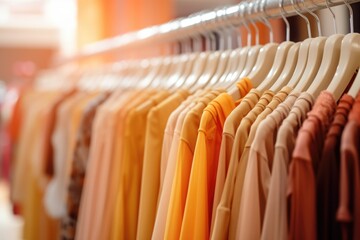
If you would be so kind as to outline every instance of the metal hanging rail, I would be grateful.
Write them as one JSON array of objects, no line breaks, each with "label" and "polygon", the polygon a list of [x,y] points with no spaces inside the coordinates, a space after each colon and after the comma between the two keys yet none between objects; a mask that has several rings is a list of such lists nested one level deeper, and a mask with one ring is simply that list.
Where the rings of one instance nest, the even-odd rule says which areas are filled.
[{"label": "metal hanging rail", "polygon": [[[305,13],[305,7],[309,10],[313,11],[326,8],[326,0],[283,0],[282,4],[283,8],[280,7],[280,0],[254,0],[256,1],[242,2],[236,5],[229,6],[192,15],[186,18],[176,19],[167,23],[150,27],[137,31],[131,32],[96,42],[83,47],[79,52],[72,56],[58,58],[56,61],[57,65],[81,59],[104,54],[116,50],[123,50],[141,46],[148,44],[153,44],[177,41],[199,34],[198,26],[201,24],[201,31],[211,31],[223,26],[228,26],[235,23],[239,24],[243,21],[250,21],[248,20],[258,21],[259,18],[264,17],[269,19],[281,17],[281,13],[285,11],[285,16],[292,16],[297,15],[295,8],[292,3],[294,1],[298,3],[297,9]],[[328,3],[330,7],[345,4],[344,0],[329,0]],[[360,1],[360,0],[345,0],[349,4]]]}]

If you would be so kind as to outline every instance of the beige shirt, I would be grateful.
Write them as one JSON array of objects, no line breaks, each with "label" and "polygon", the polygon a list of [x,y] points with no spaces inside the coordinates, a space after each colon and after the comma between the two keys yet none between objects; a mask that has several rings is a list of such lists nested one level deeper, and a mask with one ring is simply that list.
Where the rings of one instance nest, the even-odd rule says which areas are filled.
[{"label": "beige shirt", "polygon": [[[247,219],[248,215],[246,210],[246,206],[243,201],[243,196],[247,194],[248,189],[244,190],[244,183],[245,177],[247,173],[248,167],[249,154],[251,145],[253,142],[257,129],[259,125],[280,103],[284,101],[287,96],[288,96],[292,89],[289,87],[285,86],[276,94],[272,100],[266,107],[264,111],[257,117],[255,122],[251,127],[250,133],[245,145],[243,154],[242,154],[240,162],[244,162],[243,169],[241,169],[241,174],[237,176],[236,185],[236,189],[238,186],[240,190],[241,189],[239,201],[240,202],[240,206],[237,224],[236,234],[236,238],[247,239],[251,239],[255,231],[247,225]],[[260,239],[260,233],[258,237]]]},{"label": "beige shirt", "polygon": [[152,235],[155,219],[160,183],[161,156],[163,136],[167,121],[172,111],[174,111],[188,95],[188,92],[183,90],[179,90],[164,101],[155,107],[149,112],[147,120],[147,125],[145,141],[145,147],[143,167],[141,188],[137,232],[137,239],[150,239]]},{"label": "beige shirt", "polygon": [[274,147],[276,139],[277,130],[283,121],[287,116],[298,95],[297,93],[291,95],[271,113],[259,124],[249,151],[248,163],[245,174],[241,204],[240,210],[241,208],[240,216],[246,217],[246,221],[241,226],[246,230],[242,230],[242,233],[249,239],[260,239],[261,232],[261,228],[263,220],[269,188],[269,184],[274,153]]},{"label": "beige shirt", "polygon": [[[157,105],[169,96],[170,93],[166,91],[159,91],[159,92],[143,99],[139,105],[132,107],[129,113],[118,120],[124,123],[123,132],[123,138],[115,148],[119,150],[124,149],[115,154],[115,161],[121,162],[117,175],[122,177],[116,180],[119,184],[118,190],[116,196],[116,201],[115,208],[108,208],[108,211],[114,212],[114,217],[106,224],[111,226],[111,238],[107,236],[102,237],[101,239],[136,239],[137,224],[138,220],[138,209],[140,198],[140,193],[143,158],[144,154],[145,138],[147,115],[151,108]],[[129,106],[134,103],[137,101],[133,101]],[[121,133],[117,134],[121,136]]]},{"label": "beige shirt", "polygon": [[[165,232],[166,221],[169,205],[171,190],[172,185],[175,173],[176,160],[178,152],[180,139],[181,130],[183,126],[184,121],[187,114],[197,103],[202,94],[203,96],[208,91],[202,91],[202,93],[197,94],[197,96],[193,95],[186,100],[186,104],[187,105],[183,104],[176,110],[173,113],[180,111],[177,115],[177,120],[175,124],[175,128],[173,130],[173,136],[172,140],[169,154],[166,167],[165,175],[162,187],[159,196],[158,207],[152,237],[152,239],[163,239]],[[172,120],[171,118],[172,114],[171,115],[168,122]]]},{"label": "beige shirt", "polygon": [[207,92],[207,90],[199,90],[193,95],[189,96],[186,100],[182,102],[178,108],[171,113],[168,120],[165,128],[163,142],[162,146],[161,161],[160,182],[160,188],[159,193],[161,193],[166,170],[172,145],[174,132],[177,123],[177,119],[184,109],[188,109],[189,105],[192,104],[190,105],[196,104],[196,101],[197,97],[201,96],[201,94]]},{"label": "beige shirt", "polygon": [[[222,196],[223,191],[229,191],[230,184],[228,180],[226,187],[225,182],[230,161],[231,153],[235,136],[236,131],[241,121],[256,104],[260,98],[261,94],[258,90],[252,89],[242,100],[238,106],[233,110],[226,120],[224,126],[222,141],[221,143],[219,160],[217,172],[213,208],[211,229],[211,233],[213,233],[214,226],[218,227],[217,228],[216,233],[211,235],[213,239],[224,239],[224,235],[219,233],[226,233],[220,230],[224,227],[221,223],[224,223],[223,220],[218,219],[218,223],[215,226],[216,212]],[[225,190],[225,186],[227,189]]]},{"label": "beige shirt", "polygon": [[[114,132],[116,120],[116,114],[130,97],[134,95],[134,92],[120,90],[113,93],[109,98],[99,109],[95,117],[92,133],[92,139],[89,156],[89,160],[87,168],[87,175],[85,179],[79,212],[76,235],[76,239],[93,239],[90,237],[96,237],[95,232],[99,233],[102,229],[101,223],[96,223],[103,216],[105,209],[105,203],[109,204],[107,197],[107,183],[112,162],[111,161],[112,147],[114,144]],[[99,216],[96,218],[92,217],[94,216]]]},{"label": "beige shirt", "polygon": [[214,232],[214,236],[217,236],[218,234],[228,236],[229,239],[235,239],[236,228],[237,214],[233,214],[238,212],[239,207],[238,203],[233,201],[233,199],[238,199],[239,194],[236,188],[234,188],[238,169],[241,162],[239,162],[246,143],[251,126],[256,119],[256,118],[266,107],[272,99],[275,94],[271,91],[266,90],[262,95],[258,102],[255,106],[242,120],[236,132],[227,175],[224,190],[223,190],[221,202],[217,210],[216,222],[215,225],[219,224],[223,224],[223,226],[213,228],[219,229],[219,233]]},{"label": "beige shirt", "polygon": [[266,205],[261,238],[262,239],[284,240],[288,238],[287,199],[286,193],[287,189],[288,168],[290,161],[292,152],[295,146],[295,143],[298,131],[306,117],[307,112],[310,110],[314,102],[313,96],[303,91],[299,96],[287,117],[283,122],[278,131],[276,139],[271,177],[269,183],[269,193]]},{"label": "beige shirt", "polygon": [[199,101],[186,115],[180,135],[180,140],[176,160],[175,172],[171,189],[169,205],[166,220],[165,235],[164,239],[179,239],[187,194],[189,179],[197,136],[197,131],[199,126],[202,113],[209,102],[216,97],[220,93],[212,91],[212,92],[206,95],[202,98]]}]

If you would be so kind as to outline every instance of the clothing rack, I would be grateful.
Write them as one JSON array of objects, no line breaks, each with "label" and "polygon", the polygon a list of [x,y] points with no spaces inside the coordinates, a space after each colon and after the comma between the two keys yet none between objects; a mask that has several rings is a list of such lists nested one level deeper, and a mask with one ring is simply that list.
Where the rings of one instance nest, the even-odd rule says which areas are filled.
[{"label": "clothing rack", "polygon": [[[252,1],[244,2],[234,5],[207,11],[193,14],[188,17],[176,19],[166,23],[145,28],[138,31],[131,32],[110,38],[105,39],[88,45],[84,47],[78,52],[71,56],[60,57],[54,62],[59,65],[87,58],[104,54],[116,50],[121,50],[137,48],[149,44],[170,43],[168,42],[179,41],[194,36],[200,32],[196,29],[201,23],[202,27],[201,31],[213,31],[220,27],[224,27],[235,24],[239,25],[245,21],[259,21],[260,18],[268,18],[266,19],[278,18],[282,15],[287,17],[297,15],[296,11],[305,12],[305,9],[312,11],[323,9],[327,7],[327,0],[279,0],[254,0]],[[360,0],[332,0],[328,2],[328,6],[331,7],[347,3],[351,4],[360,1]],[[297,5],[296,9],[293,3]]]}]

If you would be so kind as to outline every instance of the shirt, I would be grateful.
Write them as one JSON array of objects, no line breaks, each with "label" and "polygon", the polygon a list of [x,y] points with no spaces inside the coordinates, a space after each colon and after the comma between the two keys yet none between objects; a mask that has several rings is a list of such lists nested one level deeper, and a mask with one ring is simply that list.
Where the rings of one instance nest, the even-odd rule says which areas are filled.
[{"label": "shirt", "polygon": [[292,157],[289,174],[288,194],[291,194],[290,199],[290,218],[289,239],[316,239],[316,187],[315,178],[316,166],[320,160],[325,137],[335,111],[336,105],[332,94],[323,90],[317,99],[312,110],[308,113],[308,117],[299,131]]},{"label": "shirt", "polygon": [[53,134],[52,143],[54,150],[54,176],[47,187],[44,200],[47,211],[53,218],[63,218],[66,214],[66,197],[68,180],[67,176],[71,165],[71,156],[74,150],[76,142],[76,133],[80,123],[82,113],[86,105],[96,95],[91,95],[81,92],[66,100],[67,101],[60,106],[57,116],[56,126]]},{"label": "shirt", "polygon": [[114,239],[135,237],[137,226],[138,209],[139,207],[142,170],[145,142],[145,137],[147,116],[150,110],[166,99],[170,94],[166,91],[160,91],[149,99],[142,103],[138,106],[131,109],[123,121],[125,122],[123,142],[122,163],[119,174],[122,176],[119,180],[119,191],[117,192],[116,199],[115,213],[112,223],[111,238]]},{"label": "shirt", "polygon": [[[251,89],[251,91],[244,97],[239,105],[233,110],[225,121],[221,145],[220,148],[220,153],[217,173],[212,216],[213,219],[212,222],[211,238],[216,239],[225,239],[227,236],[226,231],[223,230],[228,228],[223,226],[226,222],[228,225],[228,221],[227,221],[216,214],[216,210],[218,206],[225,207],[226,205],[226,199],[222,200],[222,193],[230,191],[230,180],[226,181],[226,178],[228,169],[233,167],[234,164],[230,165],[230,161],[231,153],[233,146],[236,131],[241,121],[247,114],[255,106],[259,99],[261,95],[259,91],[255,89]],[[233,171],[231,169],[228,171]],[[216,220],[214,219],[219,218]]]},{"label": "shirt", "polygon": [[16,153],[16,158],[12,186],[12,193],[13,200],[21,205],[22,209],[22,215],[24,220],[23,237],[31,240],[52,239],[57,237],[58,232],[57,222],[50,218],[45,209],[43,204],[44,188],[39,182],[38,170],[33,168],[40,166],[36,163],[46,161],[42,158],[47,150],[40,140],[42,138],[42,134],[46,127],[43,121],[43,114],[46,114],[48,109],[57,102],[61,93],[59,92],[47,91],[29,90],[24,93],[21,102],[19,106],[22,118],[21,128],[19,132],[18,147]]},{"label": "shirt", "polygon": [[[265,204],[264,206],[265,200],[261,203],[261,207],[260,203],[256,206],[252,205],[256,200],[250,198],[252,192],[256,193],[256,188],[252,191],[252,181],[254,175],[256,160],[249,164],[249,160],[250,148],[254,140],[258,127],[265,117],[272,113],[277,106],[282,103],[292,90],[290,87],[285,86],[275,95],[271,101],[266,107],[262,113],[257,117],[250,130],[249,136],[246,142],[242,156],[240,161],[244,163],[244,175],[240,175],[239,181],[239,185],[242,190],[240,197],[240,210],[238,218],[236,236],[237,238],[246,239],[260,239],[261,225],[262,220],[264,212]],[[255,214],[249,213],[248,205],[255,206],[254,213]],[[260,207],[264,208],[260,214]],[[250,224],[254,222],[254,226]]]},{"label": "shirt", "polygon": [[[100,106],[95,117],[92,133],[92,138],[87,169],[87,176],[84,182],[83,192],[80,205],[77,228],[76,235],[76,239],[90,239],[90,235],[94,236],[95,231],[100,232],[102,228],[101,224],[93,223],[103,217],[107,191],[107,182],[110,174],[112,149],[114,145],[116,121],[116,113],[121,110],[121,107],[134,96],[134,91],[126,91],[119,89],[112,94],[105,103]],[[96,219],[91,216],[97,215]],[[109,200],[106,204],[111,204]]]},{"label": "shirt", "polygon": [[197,96],[198,97],[203,92],[205,92],[205,90],[199,90],[193,95],[189,96],[186,100],[182,102],[178,108],[171,113],[168,120],[165,128],[163,141],[162,148],[161,161],[160,182],[160,188],[159,192],[161,193],[166,170],[169,157],[171,149],[174,132],[175,126],[177,123],[177,119],[184,109],[188,109],[188,107],[191,103],[195,104]]},{"label": "shirt", "polygon": [[350,112],[354,99],[349,95],[345,94],[340,100],[335,113],[333,121],[327,134],[322,152],[322,156],[316,177],[317,225],[317,239],[341,239],[341,230],[340,225],[336,220],[336,213],[339,203],[339,189],[340,151],[340,147],[342,132],[347,122],[349,112]]},{"label": "shirt", "polygon": [[[224,215],[224,221],[218,220],[225,223],[224,228],[225,234],[228,230],[229,239],[234,239],[236,232],[238,215],[240,206],[240,202],[239,198],[241,193],[240,189],[236,185],[236,180],[239,176],[242,162],[239,162],[241,158],[245,145],[247,139],[252,125],[256,119],[257,116],[263,111],[273,98],[274,94],[272,91],[266,90],[262,95],[258,102],[255,106],[242,120],[236,132],[232,151],[230,160],[230,164],[226,178],[226,182],[230,182],[229,191],[223,191],[222,198],[224,201],[225,205],[219,206],[217,211],[219,211],[219,216]],[[230,221],[227,228],[227,222]],[[230,220],[226,219],[230,218]]]},{"label": "shirt", "polygon": [[202,113],[205,108],[219,93],[217,92],[212,92],[199,99],[198,103],[186,114],[180,136],[178,149],[176,159],[174,178],[172,184],[169,205],[166,220],[165,235],[164,239],[179,239],[180,235],[181,227],[185,205],[188,189],[189,178],[193,159],[197,136],[197,131],[199,127]]},{"label": "shirt", "polygon": [[337,212],[337,220],[340,222],[342,230],[342,239],[360,239],[360,231],[359,227],[360,221],[360,208],[358,203],[360,202],[360,168],[359,164],[360,140],[360,94],[358,94],[356,98],[351,111],[348,117],[348,121],[343,132],[341,140],[340,181],[339,200],[339,206]]},{"label": "shirt", "polygon": [[137,234],[137,239],[150,239],[151,237],[155,220],[160,183],[160,166],[163,136],[164,131],[168,118],[173,110],[175,110],[188,95],[188,92],[180,90],[174,94],[150,111],[147,118],[147,125],[145,141],[144,163],[143,167],[141,189]]},{"label": "shirt", "polygon": [[283,122],[278,131],[276,139],[273,162],[269,191],[268,200],[267,200],[261,238],[264,239],[283,240],[287,239],[288,235],[287,219],[288,215],[287,200],[287,189],[288,167],[295,144],[298,131],[306,117],[307,112],[311,109],[314,101],[312,96],[306,92],[302,92],[295,102],[289,114]]},{"label": "shirt", "polygon": [[[138,183],[138,186],[132,184],[121,171],[128,169],[128,165],[131,165],[131,162],[125,161],[123,155],[125,149],[124,146],[127,140],[125,137],[127,127],[126,126],[126,119],[130,111],[140,105],[149,98],[151,94],[155,94],[154,90],[135,90],[131,96],[123,104],[120,110],[116,112],[114,118],[116,122],[114,128],[111,130],[114,132],[113,136],[114,140],[109,167],[109,175],[106,180],[106,195],[103,213],[103,219],[97,224],[100,226],[99,231],[94,234],[96,239],[109,239],[112,234],[120,232],[127,238],[134,239],[136,233],[138,204],[136,202],[136,192],[134,188],[139,187],[141,183]],[[129,187],[127,196],[130,203],[126,207],[127,213],[120,208],[120,210],[117,209],[117,197],[122,190],[123,184]],[[130,217],[126,216],[127,218],[125,229],[123,224],[118,224],[114,219],[118,212],[128,214],[130,214]],[[120,237],[116,237],[118,240]]]},{"label": "shirt", "polygon": [[67,212],[66,216],[62,219],[61,230],[61,239],[75,239],[76,226],[80,202],[82,193],[83,183],[86,173],[86,169],[90,148],[92,127],[96,112],[98,106],[104,102],[108,96],[106,92],[98,96],[94,99],[89,102],[84,112],[78,132],[73,158],[71,172],[67,198]]},{"label": "shirt", "polygon": [[[152,237],[152,239],[163,239],[165,233],[166,221],[170,198],[171,190],[172,185],[175,173],[176,161],[180,139],[181,130],[186,116],[189,111],[195,106],[201,97],[201,95],[205,95],[207,91],[202,91],[196,96],[193,95],[180,105],[182,105],[177,110],[172,113],[166,126],[173,124],[169,122],[174,119],[170,118],[175,115],[177,116],[175,127],[173,130],[173,136],[170,148],[163,184],[161,188],[161,193],[159,196],[158,207]],[[209,95],[215,95],[210,93]]]},{"label": "shirt", "polygon": [[[235,107],[235,101],[228,93],[222,93],[216,98],[205,108],[201,118],[191,170],[189,185],[181,231],[180,238],[185,239],[208,239],[210,234],[211,218],[216,178],[217,167],[223,128],[226,118]],[[239,80],[247,84],[250,90],[251,86],[251,82],[247,79]]]}]

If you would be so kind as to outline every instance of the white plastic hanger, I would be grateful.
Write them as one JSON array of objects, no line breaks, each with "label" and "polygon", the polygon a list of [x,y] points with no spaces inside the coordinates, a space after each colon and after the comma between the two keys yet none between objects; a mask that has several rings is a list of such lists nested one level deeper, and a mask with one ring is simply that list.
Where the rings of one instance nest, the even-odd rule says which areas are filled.
[{"label": "white plastic hanger", "polygon": [[[348,93],[348,94],[354,98],[359,94],[360,88],[360,75],[358,70],[358,73]],[[344,0],[344,4],[346,5],[349,10],[350,20],[350,32],[352,33],[354,32],[353,19],[353,11],[351,7],[346,0]]]},{"label": "white plastic hanger", "polygon": [[[217,83],[219,83],[222,76],[226,76],[227,74],[226,70],[232,65],[230,61],[234,59],[234,57],[230,58],[232,51],[233,53],[232,47],[233,43],[232,38],[232,32],[233,28],[231,24],[225,28],[221,31],[222,35],[220,38],[220,45],[222,45],[222,47],[220,47],[221,53],[218,64],[216,70],[214,74],[208,82],[208,83],[204,84],[204,87],[209,87],[213,88]],[[220,21],[227,22],[226,15],[226,7],[217,11],[217,17]]]},{"label": "white plastic hanger", "polygon": [[[248,76],[249,77],[251,81],[253,86],[256,87],[261,83],[269,72],[272,66],[277,50],[279,44],[273,42],[273,30],[271,25],[267,18],[262,18],[265,24],[265,25],[269,30],[270,39],[270,43],[269,43],[262,47],[260,51],[256,62],[254,66]],[[260,6],[262,12],[264,12],[264,0],[262,0]]]},{"label": "white plastic hanger", "polygon": [[[333,77],[339,62],[340,55],[341,45],[344,35],[336,34],[329,37],[326,41],[324,49],[324,53],[321,65],[315,78],[312,82],[310,86],[306,91],[316,97],[320,94],[320,92],[328,86],[332,77]],[[352,10],[350,7],[350,15],[352,15]],[[334,23],[335,21],[335,15],[333,14]],[[337,27],[334,27],[334,30],[337,31]]]},{"label": "white plastic hanger", "polygon": [[[200,44],[196,44],[193,49],[196,53],[191,53],[184,71],[185,73],[177,82],[175,86],[178,88],[181,87],[188,89],[195,85],[196,81],[200,78],[207,64],[207,61],[211,53],[216,50],[216,38],[213,32],[207,30],[202,28],[201,22],[205,19],[214,17],[211,15],[215,12],[207,12],[207,13],[203,11],[194,16],[198,19],[196,20],[199,24],[197,29],[199,33],[203,35],[205,39],[205,52],[202,52],[201,46],[199,49]],[[194,42],[199,42],[199,43],[203,40],[198,36]],[[191,51],[191,47],[188,46],[189,52]],[[188,45],[189,46],[191,45],[191,38],[190,41]]]},{"label": "white plastic hanger", "polygon": [[[243,48],[243,46],[241,36],[240,27],[242,24],[239,25],[237,21],[235,22],[231,22],[230,24],[231,28],[237,35],[237,47],[235,50],[231,51],[228,62],[227,67],[224,73],[221,77],[218,82],[214,87],[215,88],[222,88],[226,89],[228,85],[229,81],[231,81],[231,80],[233,76],[236,71],[241,71],[240,67],[240,58],[244,57],[245,59],[247,53],[244,52],[244,49],[247,50],[248,48]],[[236,18],[234,19],[239,19],[243,20],[239,17],[240,9],[240,4],[232,8],[236,13],[238,13]],[[248,40],[249,38],[250,33],[248,31]],[[244,56],[240,54],[243,52]],[[251,40],[251,35],[250,37],[250,42]],[[244,60],[244,64],[245,66],[245,62]]]},{"label": "white plastic hanger", "polygon": [[[298,60],[306,61],[307,55],[307,51],[303,50],[308,47],[308,44],[306,44],[298,42],[291,46],[287,56],[285,65],[280,75],[273,85],[271,86],[270,90],[277,92],[288,83],[294,74],[295,69],[297,68],[300,73],[302,68],[295,67],[298,65]],[[301,46],[303,47],[302,56],[299,56],[299,50]],[[290,38],[290,31],[286,32],[287,38]],[[283,7],[284,6],[280,6],[282,13],[286,12],[285,11]],[[308,33],[310,29],[310,25],[307,25],[308,31]],[[283,3],[281,0],[281,5],[283,5]]]},{"label": "white plastic hanger", "polygon": [[[256,35],[255,36],[255,46],[252,46],[249,50],[246,59],[246,63],[242,71],[238,77],[239,78],[233,79],[236,81],[235,82],[239,80],[244,77],[248,76],[248,75],[252,70],[257,60],[259,54],[262,47],[263,46],[259,45],[259,30],[257,26],[254,22],[253,20],[249,20],[250,24],[252,25],[255,30]],[[256,8],[255,3],[251,2],[249,3],[247,3],[247,10],[250,15],[252,10],[255,6]]]},{"label": "white plastic hanger", "polygon": [[298,42],[293,45],[290,48],[288,52],[285,65],[280,75],[273,85],[269,88],[274,92],[277,92],[281,90],[281,88],[285,86],[289,81],[293,75],[295,69],[297,65],[298,59],[300,59],[299,55],[299,51],[301,44],[302,43]]},{"label": "white plastic hanger", "polygon": [[[190,75],[186,79],[184,83],[183,87],[192,91],[200,88],[204,86],[212,76],[214,73],[220,56],[220,52],[216,51],[214,52],[206,51],[200,53],[196,60],[194,64]],[[208,12],[210,13],[205,13],[200,15],[199,21],[200,21],[199,27],[203,27],[201,23],[203,18],[205,19],[210,17],[215,18],[212,16],[216,13],[212,12]],[[210,16],[207,15],[210,14]]]},{"label": "white plastic hanger", "polygon": [[[239,7],[239,14],[241,21],[241,23],[245,28],[247,32],[247,46],[240,49],[238,49],[238,63],[236,67],[230,73],[227,77],[225,82],[223,83],[225,84],[220,86],[224,88],[224,89],[228,89],[239,79],[241,74],[244,70],[246,64],[250,49],[252,48],[251,45],[252,39],[251,35],[251,31],[246,20],[245,21],[244,14],[246,9],[247,3],[242,3],[238,5]],[[256,47],[255,51],[260,50],[258,49],[260,48]],[[256,57],[257,55],[259,53],[256,53]],[[258,41],[258,37],[257,35],[257,39]],[[255,27],[257,27],[256,24]]]},{"label": "white plastic hanger", "polygon": [[263,81],[257,88],[259,90],[263,92],[264,91],[274,84],[279,77],[284,67],[287,57],[288,53],[290,49],[294,44],[294,42],[290,42],[289,40],[290,36],[290,28],[289,23],[283,14],[283,0],[279,0],[279,6],[281,10],[280,14],[284,21],[286,25],[286,41],[280,44],[277,49],[273,65],[270,70],[269,72]]},{"label": "white plastic hanger", "polygon": [[345,36],[342,42],[341,47],[341,51],[339,63],[334,76],[331,81],[327,89],[329,92],[333,93],[335,100],[339,100],[341,96],[351,80],[355,72],[359,68],[360,60],[359,62],[360,56],[360,34],[356,33],[350,33]]},{"label": "white plastic hanger", "polygon": [[[244,23],[243,19],[240,15],[241,8],[241,3],[233,7],[229,8],[228,7],[228,11],[237,13],[237,16],[234,21],[228,23],[230,24],[229,29],[233,31],[231,33],[236,33],[237,44],[237,48],[231,51],[228,61],[227,67],[224,72],[224,73],[214,87],[215,88],[221,88],[226,89],[229,84],[229,82],[233,82],[232,79],[235,79],[235,75],[239,76],[246,61],[246,57],[249,47],[243,47],[241,36],[240,26]],[[233,46],[234,45],[231,40],[233,36],[232,34],[230,39],[228,39],[229,45]],[[251,40],[250,32],[247,33],[248,39],[248,45]],[[239,25],[238,19],[242,20]],[[248,29],[247,23],[244,28]]]},{"label": "white plastic hanger", "polygon": [[[311,38],[311,34],[310,23],[307,17],[302,14],[297,8],[294,2],[294,0],[291,1],[297,14],[301,17],[306,21],[308,34],[308,38],[301,42],[300,49],[299,48],[298,58],[294,72],[290,79],[286,85],[287,85],[292,88],[295,88],[305,69],[307,63],[309,50],[309,47],[312,40]],[[277,87],[276,85],[274,88]]]},{"label": "white plastic hanger", "polygon": [[[341,44],[341,48],[340,59],[338,67],[336,68],[336,72],[327,90],[333,93],[336,100],[338,100],[346,87],[347,87],[357,68],[359,72],[360,43],[360,34],[354,32],[354,24],[353,11],[351,7],[346,0],[344,0],[344,3],[349,10],[350,16],[350,33],[345,36]],[[358,72],[354,81],[352,84],[348,93],[351,96],[355,98],[359,91],[360,87],[360,74]]]},{"label": "white plastic hanger", "polygon": [[[301,92],[307,89],[313,79],[316,75],[320,66],[323,54],[326,38],[327,37],[323,37],[319,36],[320,37],[313,38],[311,41],[309,48],[308,58],[306,66],[303,73],[297,83],[295,89],[296,91]],[[318,19],[317,15],[314,15],[316,20],[318,28],[319,26],[318,32],[321,33],[319,17]]]}]

